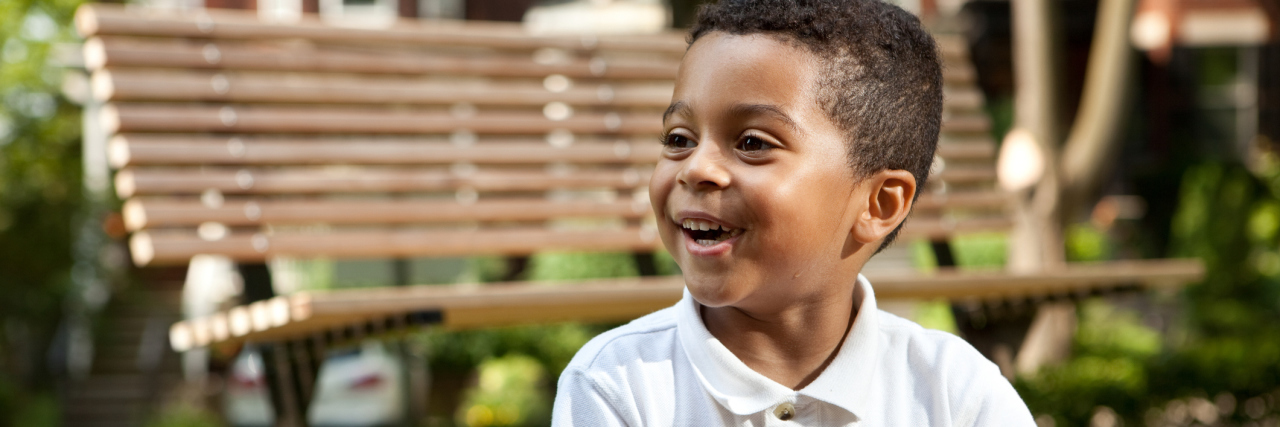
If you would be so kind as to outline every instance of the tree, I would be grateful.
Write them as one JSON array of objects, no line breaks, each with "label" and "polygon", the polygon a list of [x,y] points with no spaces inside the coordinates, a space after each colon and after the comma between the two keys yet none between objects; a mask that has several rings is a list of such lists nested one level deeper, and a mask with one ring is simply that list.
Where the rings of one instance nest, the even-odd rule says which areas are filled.
[{"label": "tree", "polygon": [[69,23],[79,0],[8,0],[0,3],[0,424],[34,425],[56,423],[47,359],[63,313],[64,302],[71,283],[73,230],[81,199],[80,185],[79,110],[57,93],[62,79],[60,70],[49,64],[59,43],[74,39]]}]

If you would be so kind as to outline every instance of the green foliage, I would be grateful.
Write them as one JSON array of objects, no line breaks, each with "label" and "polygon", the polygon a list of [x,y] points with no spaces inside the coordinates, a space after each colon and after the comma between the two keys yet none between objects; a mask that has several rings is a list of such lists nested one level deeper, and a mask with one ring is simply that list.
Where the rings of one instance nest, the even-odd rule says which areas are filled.
[{"label": "green foliage", "polygon": [[1206,281],[1186,290],[1186,315],[1175,336],[1173,352],[1154,368],[1159,373],[1154,384],[1172,395],[1186,394],[1199,390],[1215,393],[1223,391],[1241,395],[1258,395],[1280,387],[1280,276],[1277,271],[1276,249],[1280,244],[1275,232],[1280,218],[1273,213],[1280,200],[1280,187],[1273,184],[1280,180],[1280,164],[1264,162],[1256,176],[1242,167],[1213,164],[1201,165],[1190,170],[1183,179],[1182,206],[1174,217],[1174,250],[1177,255],[1199,257],[1208,267]]},{"label": "green foliage", "polygon": [[[1207,267],[1206,281],[1187,287],[1179,301],[1182,309],[1165,335],[1142,324],[1136,312],[1117,309],[1099,300],[1081,305],[1073,359],[1061,366],[1045,368],[1033,376],[1018,378],[1017,387],[1035,414],[1052,414],[1061,425],[1086,425],[1100,405],[1110,408],[1129,425],[1154,424],[1188,425],[1195,420],[1211,419],[1231,425],[1249,420],[1276,419],[1276,405],[1264,403],[1280,390],[1280,274],[1280,255],[1276,254],[1280,236],[1280,164],[1266,158],[1261,169],[1251,172],[1240,166],[1207,163],[1189,169],[1182,180],[1179,206],[1172,219],[1172,256],[1199,257]],[[1076,259],[1090,259],[1089,253],[1106,254],[1106,239],[1083,226],[1068,232],[1068,251]],[[1234,409],[1236,400],[1253,402],[1248,410]],[[1206,407],[1209,396],[1215,396],[1214,408],[1195,410],[1195,406]]]},{"label": "green foliage", "polygon": [[[638,269],[632,254],[620,253],[570,253],[553,252],[536,254],[531,258],[528,276],[528,280],[575,280],[599,278],[632,277],[638,275]],[[658,275],[670,275],[679,273],[678,267],[668,253],[658,251],[654,256]]]},{"label": "green foliage", "polygon": [[[1218,165],[1206,165],[1191,169],[1183,180],[1182,206],[1173,219],[1173,246],[1175,255],[1196,257],[1205,261],[1208,271],[1205,283],[1188,289],[1188,301],[1194,327],[1191,332],[1214,336],[1235,335],[1265,330],[1280,320],[1280,277],[1272,274],[1275,252],[1280,243],[1274,230],[1280,226],[1280,217],[1273,214],[1280,199],[1280,194],[1269,188],[1243,168]],[[1280,175],[1280,167],[1273,167],[1264,178]]]},{"label": "green foliage", "polygon": [[550,415],[550,394],[545,386],[547,375],[541,364],[530,356],[510,355],[504,357],[488,359],[478,366],[478,385],[467,391],[465,400],[458,410],[457,418],[458,424],[473,427],[506,426],[547,425]]},{"label": "green foliage", "polygon": [[912,260],[912,264],[915,269],[922,271],[934,271],[937,267],[936,258],[934,253],[927,240],[921,239],[916,239],[908,242],[910,255]]},{"label": "green foliage", "polygon": [[1106,233],[1087,223],[1081,223],[1067,227],[1064,237],[1065,249],[1065,254],[1068,261],[1075,262],[1102,261],[1112,257],[1112,245]]},{"label": "green foliage", "polygon": [[[525,326],[454,332],[434,331],[415,336],[417,343],[427,349],[429,367],[435,371],[459,373],[476,372],[479,377],[477,385],[464,392],[466,399],[459,407],[454,421],[464,425],[537,425],[546,423],[555,380],[582,346],[593,337],[615,326],[571,323],[553,325]],[[524,277],[529,280],[552,281],[636,276],[638,270],[630,253],[570,253],[550,252],[536,254],[530,258]],[[463,281],[500,281],[506,274],[506,263],[501,257],[472,258],[467,274],[463,273]],[[654,256],[659,274],[676,274],[678,270],[669,255],[659,252]],[[527,380],[533,371],[541,375],[537,381]],[[503,380],[486,380],[493,377],[508,378]]]},{"label": "green foliage", "polygon": [[[527,326],[456,332],[436,332],[424,334],[421,339],[430,351],[430,362],[434,369],[469,371],[490,358],[519,354],[530,356],[541,363],[546,372],[558,376],[579,348],[591,338],[615,325],[560,324],[544,326]],[[529,280],[551,281],[636,276],[637,269],[631,254],[615,253],[556,253],[537,253],[530,259],[527,274]],[[467,276],[497,281],[505,274],[505,265],[500,258],[476,258]],[[672,272],[674,263],[663,253],[657,257],[660,272]]]},{"label": "green foliage", "polygon": [[955,321],[955,317],[952,311],[950,302],[944,299],[939,299],[931,301],[921,302],[915,306],[914,315],[912,320],[926,328],[948,332],[954,334],[958,334],[958,329]]},{"label": "green foliage", "polygon": [[990,131],[992,137],[998,146],[1003,142],[1003,138],[1008,131],[1012,129],[1014,120],[1014,100],[1012,96],[1005,96],[989,100],[985,105],[985,109],[989,117],[993,118]]},{"label": "green foliage", "polygon": [[591,338],[608,328],[604,326],[590,326],[575,324],[561,324],[544,326],[526,326],[455,332],[434,332],[423,334],[419,337],[430,351],[429,364],[434,369],[466,372],[470,371],[487,359],[512,355],[524,355],[532,357],[543,365],[545,371],[556,376],[566,367],[578,349]]},{"label": "green foliage", "polygon": [[1080,305],[1079,310],[1080,323],[1075,338],[1075,344],[1078,351],[1092,355],[1140,360],[1150,358],[1158,354],[1163,344],[1163,338],[1158,332],[1142,324],[1137,313],[1129,310],[1122,310],[1101,300],[1091,300]]},{"label": "green foliage", "polygon": [[7,316],[36,320],[57,312],[71,262],[72,221],[80,202],[80,170],[78,109],[57,96],[58,73],[47,65],[52,43],[72,37],[57,25],[69,22],[75,2],[59,1],[37,3],[30,1],[7,1],[0,5],[0,43],[3,47],[0,70],[0,271],[4,271],[0,311]]},{"label": "green foliage", "polygon": [[0,425],[42,427],[52,427],[60,425],[59,414],[57,402],[52,393],[46,392],[33,392],[23,389],[20,384],[0,378],[0,403],[5,406],[6,412],[0,413]]},{"label": "green foliage", "polygon": [[477,257],[468,259],[468,268],[459,278],[458,283],[471,283],[492,282],[501,281],[507,273],[507,266],[504,258],[495,256]]},{"label": "green foliage", "polygon": [[81,204],[80,185],[79,110],[57,94],[62,72],[49,64],[56,44],[75,38],[68,26],[79,0],[6,0],[0,3],[0,325],[0,425],[56,425],[58,412],[50,388],[50,373],[45,364],[48,348],[61,316],[71,277],[73,229]]},{"label": "green foliage", "polygon": [[564,253],[554,252],[535,254],[530,260],[530,270],[527,277],[531,280],[569,280],[599,278],[629,277],[638,275],[637,267],[630,254],[616,253]]},{"label": "green foliage", "polygon": [[958,266],[964,268],[985,268],[1002,267],[1005,263],[1007,251],[1007,236],[1002,233],[976,233],[956,236],[950,244]]},{"label": "green foliage", "polygon": [[1079,328],[1075,337],[1074,350],[1076,357],[1062,365],[1045,368],[1033,376],[1019,378],[1016,384],[1022,396],[1034,413],[1050,413],[1066,425],[1087,425],[1097,406],[1102,405],[1113,409],[1122,414],[1133,414],[1144,407],[1145,398],[1148,393],[1148,365],[1161,349],[1162,341],[1159,333],[1144,326],[1135,312],[1119,310],[1104,301],[1094,300],[1082,304],[1079,310]]},{"label": "green foliage", "polygon": [[222,425],[217,417],[209,412],[191,404],[181,403],[167,406],[161,409],[157,415],[145,425],[148,427],[221,427]]},{"label": "green foliage", "polygon": [[[1001,267],[1005,264],[1008,242],[1005,233],[988,232],[982,233],[959,234],[953,237],[949,243],[957,266],[966,269],[988,269]],[[936,255],[927,240],[916,240],[909,243],[913,266],[922,271],[931,271],[937,268]]]}]

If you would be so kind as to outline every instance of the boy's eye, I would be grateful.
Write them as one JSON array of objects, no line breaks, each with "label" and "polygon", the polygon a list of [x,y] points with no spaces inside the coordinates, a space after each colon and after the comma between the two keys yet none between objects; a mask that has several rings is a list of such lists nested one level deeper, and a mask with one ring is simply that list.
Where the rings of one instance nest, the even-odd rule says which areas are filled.
[{"label": "boy's eye", "polygon": [[669,148],[678,148],[682,149],[687,148],[691,148],[695,146],[692,140],[684,136],[676,134],[666,134],[663,139],[663,145]]},{"label": "boy's eye", "polygon": [[767,150],[775,147],[770,143],[761,138],[754,136],[748,136],[743,138],[739,144],[738,149],[747,152]]}]

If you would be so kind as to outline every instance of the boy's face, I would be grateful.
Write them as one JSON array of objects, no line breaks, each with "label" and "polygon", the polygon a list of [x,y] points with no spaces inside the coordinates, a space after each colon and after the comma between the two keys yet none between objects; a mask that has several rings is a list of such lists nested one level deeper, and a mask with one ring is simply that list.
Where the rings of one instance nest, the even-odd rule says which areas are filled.
[{"label": "boy's face", "polygon": [[809,51],[765,35],[735,36],[715,31],[700,38],[685,55],[677,78],[672,105],[663,122],[668,135],[649,190],[663,242],[683,271],[690,292],[701,304],[712,307],[729,306],[767,310],[783,308],[803,299],[824,298],[824,291],[843,287],[823,286],[832,281],[850,282],[859,265],[850,266],[848,258],[863,245],[849,237],[857,211],[865,210],[863,192],[848,163],[844,134],[818,104],[817,83],[822,64]]}]

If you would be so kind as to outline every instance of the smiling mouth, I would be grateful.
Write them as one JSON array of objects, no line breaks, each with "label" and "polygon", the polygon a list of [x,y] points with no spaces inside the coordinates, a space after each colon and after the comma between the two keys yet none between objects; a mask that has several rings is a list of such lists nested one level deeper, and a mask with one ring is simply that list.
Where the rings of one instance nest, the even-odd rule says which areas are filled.
[{"label": "smiling mouth", "polygon": [[743,230],[739,228],[731,228],[708,221],[696,219],[686,219],[682,221],[681,226],[685,233],[699,245],[704,246],[712,246],[742,234]]}]

